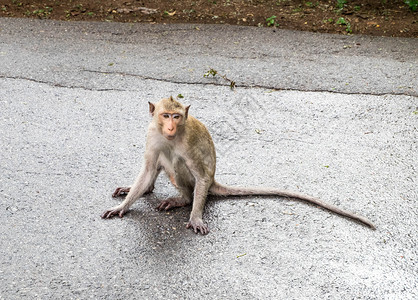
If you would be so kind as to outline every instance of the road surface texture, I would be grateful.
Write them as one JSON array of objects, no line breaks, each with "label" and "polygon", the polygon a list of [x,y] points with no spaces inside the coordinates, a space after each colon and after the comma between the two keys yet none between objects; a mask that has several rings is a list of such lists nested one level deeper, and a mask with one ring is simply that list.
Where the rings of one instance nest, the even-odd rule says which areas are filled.
[{"label": "road surface texture", "polygon": [[[263,28],[213,25],[167,25],[65,22],[0,18],[0,204],[0,299],[418,299],[418,258],[417,253],[418,185],[418,39],[331,35]],[[155,210],[160,200],[176,194],[165,175],[159,177],[154,193],[136,202],[123,219],[102,220],[99,215],[122,200],[110,198],[115,187],[130,185],[140,170],[149,115],[147,101],[183,94],[183,102],[191,105],[190,113],[206,124],[216,142],[218,163],[216,180],[231,185],[274,186],[307,193],[370,218],[377,227],[376,231],[311,205],[289,199],[257,197],[208,200],[204,217],[211,230],[208,236],[197,235],[185,228],[191,207],[161,213]],[[219,76],[203,77],[212,68],[236,83],[236,90],[231,90],[229,81]]]}]

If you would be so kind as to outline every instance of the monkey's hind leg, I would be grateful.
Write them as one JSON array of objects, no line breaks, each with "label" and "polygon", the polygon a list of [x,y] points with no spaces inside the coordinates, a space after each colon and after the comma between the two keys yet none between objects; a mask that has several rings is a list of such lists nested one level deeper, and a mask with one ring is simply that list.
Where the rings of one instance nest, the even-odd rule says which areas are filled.
[{"label": "monkey's hind leg", "polygon": [[188,205],[192,203],[192,199],[193,187],[189,184],[188,183],[181,180],[177,181],[183,185],[181,186],[176,186],[179,191],[180,191],[180,195],[179,197],[175,197],[169,198],[161,202],[157,208],[157,209],[161,211],[163,210],[167,210],[165,211],[178,207],[183,207]]}]

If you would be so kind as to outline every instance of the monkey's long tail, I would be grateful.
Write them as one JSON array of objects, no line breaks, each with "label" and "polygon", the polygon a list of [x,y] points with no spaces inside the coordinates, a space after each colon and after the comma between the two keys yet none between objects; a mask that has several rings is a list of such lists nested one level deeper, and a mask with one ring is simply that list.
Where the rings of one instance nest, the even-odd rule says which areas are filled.
[{"label": "monkey's long tail", "polygon": [[294,192],[272,188],[247,188],[227,186],[215,182],[209,190],[209,193],[216,196],[250,196],[252,195],[277,196],[300,199],[317,205],[333,212],[341,215],[358,221],[368,226],[375,231],[376,228],[373,223],[366,218],[355,214],[349,211],[340,208],[331,204],[324,202],[317,198],[302,194],[303,193]]}]

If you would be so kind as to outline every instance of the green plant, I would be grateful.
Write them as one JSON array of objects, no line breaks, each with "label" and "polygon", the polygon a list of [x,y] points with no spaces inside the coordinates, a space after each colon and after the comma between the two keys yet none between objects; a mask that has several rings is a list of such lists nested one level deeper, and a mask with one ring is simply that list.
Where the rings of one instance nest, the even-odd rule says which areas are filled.
[{"label": "green plant", "polygon": [[229,85],[232,91],[233,90],[234,90],[236,86],[236,83],[230,79],[225,76],[227,75],[222,75],[218,73],[215,69],[212,68],[206,72],[203,76],[206,77],[210,77],[208,76],[216,77],[214,76],[218,75],[230,83]]},{"label": "green plant", "polygon": [[344,19],[346,18],[340,17],[336,22],[336,24],[341,25],[346,25],[347,23],[348,22]]},{"label": "green plant", "polygon": [[352,33],[351,25],[350,22],[348,22],[345,18],[341,17],[336,21],[336,24],[341,25],[345,25],[346,27],[346,32],[348,33]]},{"label": "green plant", "polygon": [[43,9],[38,9],[33,11],[32,14],[37,16],[42,19],[47,19],[51,13],[53,9],[50,7],[47,6]]},{"label": "green plant", "polygon": [[410,10],[413,11],[417,11],[418,9],[418,0],[406,0],[405,3],[406,4],[408,5]]},{"label": "green plant", "polygon": [[209,77],[210,76],[215,77],[217,73],[217,71],[211,68],[211,69],[206,72],[203,76],[205,77]]},{"label": "green plant", "polygon": [[305,5],[312,8],[315,7],[316,7],[320,4],[319,3],[318,1],[314,3],[312,2],[306,2]]},{"label": "green plant", "polygon": [[340,10],[342,10],[345,6],[345,5],[347,2],[347,0],[337,0],[337,2],[336,7]]},{"label": "green plant", "polygon": [[347,23],[346,30],[347,33],[352,33],[351,24],[349,23]]},{"label": "green plant", "polygon": [[268,26],[279,26],[277,25],[279,24],[275,23],[275,19],[278,18],[274,15],[268,18],[266,18],[267,27]]}]

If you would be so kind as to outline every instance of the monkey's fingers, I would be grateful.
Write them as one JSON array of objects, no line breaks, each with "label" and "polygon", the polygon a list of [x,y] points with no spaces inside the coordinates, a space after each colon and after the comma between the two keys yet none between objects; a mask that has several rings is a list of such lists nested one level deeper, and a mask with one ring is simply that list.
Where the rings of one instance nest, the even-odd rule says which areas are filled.
[{"label": "monkey's fingers", "polygon": [[112,218],[113,216],[117,215],[121,218],[122,218],[125,212],[124,210],[116,209],[112,209],[104,212],[101,216],[101,218],[106,219]]},{"label": "monkey's fingers", "polygon": [[200,231],[201,234],[204,235],[208,234],[209,233],[209,229],[207,225],[202,222],[204,221],[189,221],[187,225],[186,226],[187,229],[192,228],[193,230],[196,234]]},{"label": "monkey's fingers", "polygon": [[128,194],[130,190],[130,187],[119,187],[113,192],[112,197],[116,197]]},{"label": "monkey's fingers", "polygon": [[178,197],[174,197],[176,198],[168,198],[168,199],[163,201],[157,206],[157,210],[161,211],[164,210],[166,211],[177,207],[182,207],[187,205],[189,203],[184,198]]},{"label": "monkey's fingers", "polygon": [[162,201],[157,207],[156,209],[160,211],[166,210],[166,211],[171,209],[175,207],[170,201],[166,200],[167,201]]},{"label": "monkey's fingers", "polygon": [[105,211],[101,216],[102,219],[106,219],[111,217],[111,211]]},{"label": "monkey's fingers", "polygon": [[168,203],[167,205],[163,202],[162,202],[155,208],[159,211],[166,210],[168,210],[168,205],[169,207]]}]

